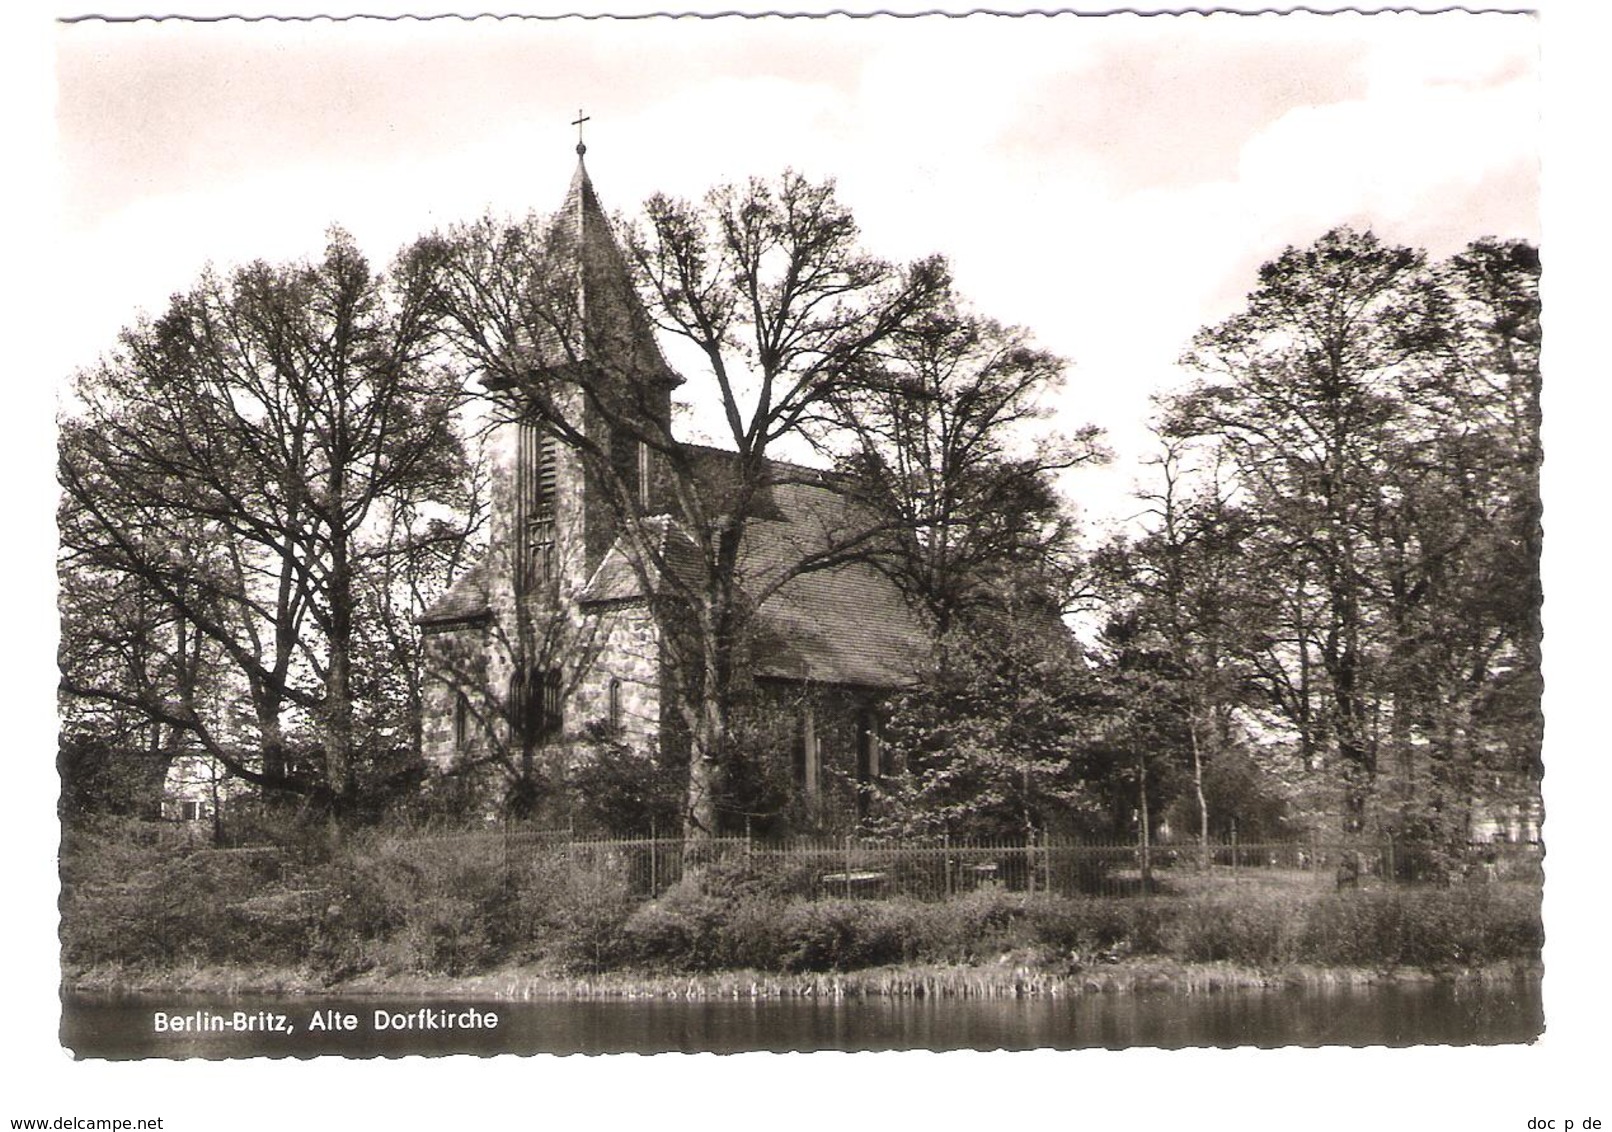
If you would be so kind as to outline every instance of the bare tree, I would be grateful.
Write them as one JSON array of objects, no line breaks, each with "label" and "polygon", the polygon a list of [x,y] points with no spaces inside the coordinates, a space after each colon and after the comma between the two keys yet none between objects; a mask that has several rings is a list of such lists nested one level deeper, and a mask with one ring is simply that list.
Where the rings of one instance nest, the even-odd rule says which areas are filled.
[{"label": "bare tree", "polygon": [[1207,863],[1211,821],[1204,774],[1232,739],[1236,711],[1247,701],[1247,642],[1240,630],[1251,609],[1262,605],[1251,592],[1242,557],[1249,523],[1232,501],[1215,462],[1218,454],[1211,448],[1204,453],[1208,467],[1193,466],[1193,446],[1179,438],[1162,438],[1153,485],[1142,492],[1144,531],[1138,538],[1120,538],[1099,550],[1095,560],[1113,608],[1130,616],[1134,637],[1152,637],[1160,657],[1153,679],[1168,695],[1156,695],[1182,717],[1175,733],[1185,737],[1185,754],[1198,820],[1200,862]]},{"label": "bare tree", "polygon": [[[280,267],[256,262],[225,279],[209,274],[191,291],[175,296],[163,317],[125,331],[119,351],[76,382],[76,408],[62,423],[61,455],[63,571],[76,577],[121,580],[155,608],[170,637],[161,662],[125,666],[121,679],[70,651],[63,658],[63,691],[76,699],[121,703],[198,744],[236,775],[258,785],[350,804],[358,791],[364,741],[355,725],[355,660],[375,610],[369,572],[393,562],[397,518],[425,499],[451,500],[461,485],[462,464],[449,383],[430,361],[435,335],[420,278],[405,267],[392,279],[375,274],[344,234],[335,233],[321,262]],[[292,731],[299,733],[300,757],[292,757]]]}]

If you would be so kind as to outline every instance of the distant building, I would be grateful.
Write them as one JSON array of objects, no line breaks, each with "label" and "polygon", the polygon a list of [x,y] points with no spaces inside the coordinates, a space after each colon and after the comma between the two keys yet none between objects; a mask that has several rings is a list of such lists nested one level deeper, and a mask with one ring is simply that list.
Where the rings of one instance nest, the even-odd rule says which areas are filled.
[{"label": "distant building", "polygon": [[[537,761],[596,756],[601,736],[640,751],[678,752],[682,730],[669,691],[667,633],[654,598],[660,579],[622,535],[620,514],[577,454],[535,421],[510,413],[491,432],[492,514],[488,552],[420,620],[425,642],[423,752],[439,770],[501,765],[506,773]],[[772,769],[790,776],[799,802],[793,828],[841,825],[856,811],[857,785],[888,771],[880,737],[880,706],[891,691],[910,682],[927,656],[928,636],[893,584],[867,564],[852,563],[779,581],[851,519],[854,510],[829,474],[774,462],[763,501],[744,533],[738,573],[745,592],[760,601],[751,618],[746,671],[767,718]],[[633,375],[620,397],[662,423],[670,421],[672,392],[683,380],[665,361],[581,158],[550,238],[575,261],[575,340],[549,350],[557,365],[597,365],[604,371]],[[615,435],[601,413],[576,405],[575,414],[589,438],[605,449],[624,482],[637,485],[639,521],[672,568],[693,549],[679,533],[662,456],[625,434]],[[690,446],[687,452],[708,495],[719,497],[735,457],[715,449]]]},{"label": "distant building", "polygon": [[231,776],[221,763],[204,754],[180,754],[171,762],[164,780],[161,803],[161,815],[164,820],[188,824],[210,824],[219,819],[232,799],[246,792],[248,788],[244,782]]}]

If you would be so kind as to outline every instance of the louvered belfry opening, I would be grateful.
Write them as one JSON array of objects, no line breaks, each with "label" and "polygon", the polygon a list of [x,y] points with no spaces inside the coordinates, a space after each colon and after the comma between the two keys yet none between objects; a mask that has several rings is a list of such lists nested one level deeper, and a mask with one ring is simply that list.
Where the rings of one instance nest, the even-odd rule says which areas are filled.
[{"label": "louvered belfry opening", "polygon": [[555,438],[537,421],[522,421],[519,432],[519,452],[516,464],[517,532],[516,577],[521,597],[533,596],[553,599],[558,573],[555,518],[558,486]]}]

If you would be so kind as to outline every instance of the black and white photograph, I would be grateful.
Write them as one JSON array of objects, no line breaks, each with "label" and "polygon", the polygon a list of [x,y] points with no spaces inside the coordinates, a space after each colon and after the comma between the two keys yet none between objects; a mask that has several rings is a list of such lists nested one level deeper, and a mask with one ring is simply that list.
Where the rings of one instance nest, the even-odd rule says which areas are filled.
[{"label": "black and white photograph", "polygon": [[[1593,606],[1555,566],[1605,503],[1556,493],[1581,468],[1595,367],[1558,353],[1547,117],[1549,11],[687,15],[184,18],[64,11],[43,32],[54,315],[37,373],[37,603],[30,657],[28,844],[42,947],[23,966],[54,1002],[56,1029],[14,1037],[68,1080],[263,1082],[274,1072],[385,1074],[392,1092],[449,1073],[429,1100],[391,1094],[373,1126],[435,1127],[455,1119],[448,1082],[540,1072],[582,1095],[720,1096],[750,1074],[742,1111],[785,1127],[871,1120],[1073,1119],[1028,1102],[1122,1073],[1100,1109],[1139,1127],[1265,1127],[1259,1107],[1228,1115],[1223,1090],[1263,1064],[1312,1127],[1407,1126],[1597,1128],[1596,1086],[1557,1061],[1600,974],[1573,956],[1595,890],[1592,787],[1558,793],[1595,753],[1593,659],[1563,665]],[[240,1118],[99,1089],[75,1111],[69,1083],[18,1127],[370,1127],[362,1113],[280,1114],[277,1088]],[[1396,1107],[1395,1087],[1493,1072],[1498,1092]]]}]

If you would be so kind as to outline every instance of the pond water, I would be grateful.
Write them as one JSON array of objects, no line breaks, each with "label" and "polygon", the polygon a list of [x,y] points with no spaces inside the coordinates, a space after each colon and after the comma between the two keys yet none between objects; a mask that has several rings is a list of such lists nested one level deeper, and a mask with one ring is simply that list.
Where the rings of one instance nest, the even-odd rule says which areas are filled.
[{"label": "pond water", "polygon": [[633,1000],[452,1001],[370,997],[176,995],[107,997],[71,995],[64,998],[61,1041],[80,1058],[218,1058],[341,1055],[366,1057],[429,1054],[935,1050],[1053,1049],[1216,1046],[1485,1044],[1529,1042],[1543,1033],[1544,1022],[1539,980],[1530,979],[1501,984],[1398,984],[1340,989],[1297,989],[1178,993],[1095,993],[1055,999]]}]

